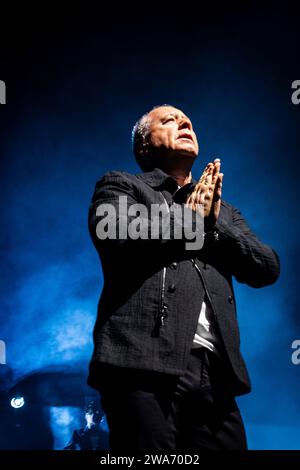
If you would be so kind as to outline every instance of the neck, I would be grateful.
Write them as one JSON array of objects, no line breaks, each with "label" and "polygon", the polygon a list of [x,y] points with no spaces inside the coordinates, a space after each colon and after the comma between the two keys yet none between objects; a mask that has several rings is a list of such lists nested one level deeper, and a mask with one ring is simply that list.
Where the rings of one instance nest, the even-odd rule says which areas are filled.
[{"label": "neck", "polygon": [[166,172],[175,179],[177,183],[179,186],[183,186],[188,183],[191,182],[192,178],[192,175],[190,170],[178,169],[173,168],[166,171]]}]

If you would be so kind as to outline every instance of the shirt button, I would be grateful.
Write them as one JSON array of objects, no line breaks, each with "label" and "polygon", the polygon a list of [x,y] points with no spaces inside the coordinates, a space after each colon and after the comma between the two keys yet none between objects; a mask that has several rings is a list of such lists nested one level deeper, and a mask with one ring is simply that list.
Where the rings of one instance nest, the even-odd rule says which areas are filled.
[{"label": "shirt button", "polygon": [[176,290],[176,288],[175,284],[171,284],[168,288],[168,291],[172,293]]},{"label": "shirt button", "polygon": [[229,295],[228,298],[229,303],[232,304],[234,300],[232,295]]},{"label": "shirt button", "polygon": [[176,262],[174,262],[170,265],[172,269],[177,269],[177,267],[178,263]]}]

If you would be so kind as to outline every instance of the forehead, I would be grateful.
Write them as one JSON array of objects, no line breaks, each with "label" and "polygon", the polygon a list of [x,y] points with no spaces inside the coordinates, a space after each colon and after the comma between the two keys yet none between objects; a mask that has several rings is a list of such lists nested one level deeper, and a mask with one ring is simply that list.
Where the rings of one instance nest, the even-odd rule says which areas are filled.
[{"label": "forehead", "polygon": [[153,109],[148,115],[149,119],[150,117],[150,122],[153,123],[157,121],[170,114],[180,117],[187,117],[183,111],[174,107],[168,106],[163,106]]}]

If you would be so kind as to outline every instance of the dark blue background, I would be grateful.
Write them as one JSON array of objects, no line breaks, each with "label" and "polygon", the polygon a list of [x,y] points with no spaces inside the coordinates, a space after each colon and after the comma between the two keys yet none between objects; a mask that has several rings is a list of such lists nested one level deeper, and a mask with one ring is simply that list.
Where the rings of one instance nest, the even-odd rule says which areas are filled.
[{"label": "dark blue background", "polygon": [[169,103],[182,109],[193,121],[200,144],[200,154],[193,170],[193,177],[199,177],[206,163],[216,156],[221,157],[224,176],[223,198],[239,207],[253,229],[263,241],[272,245],[280,255],[282,267],[281,279],[273,286],[258,290],[236,284],[236,289],[243,350],[253,383],[253,393],[239,399],[251,449],[300,449],[299,366],[291,364],[292,342],[300,338],[298,265],[299,255],[299,139],[300,107],[291,103],[291,82],[300,79],[298,17],[293,6],[283,9],[237,6],[192,8],[174,1],[170,6],[111,7],[109,11],[72,10],[66,14],[60,11],[46,10],[3,18],[0,77],[7,85],[7,104],[0,107],[1,129],[1,283],[0,338],[7,344],[7,367],[12,370],[11,385],[34,371],[61,366],[64,371],[77,369],[84,381],[92,348],[92,331],[102,279],[98,258],[89,238],[87,227],[87,211],[96,180],[107,170],[139,171],[131,152],[130,137],[132,124],[155,104]]}]

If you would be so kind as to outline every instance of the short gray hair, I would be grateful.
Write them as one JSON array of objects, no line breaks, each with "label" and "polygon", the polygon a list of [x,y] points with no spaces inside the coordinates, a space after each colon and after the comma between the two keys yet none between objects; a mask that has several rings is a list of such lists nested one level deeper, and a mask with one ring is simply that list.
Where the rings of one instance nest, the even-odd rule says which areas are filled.
[{"label": "short gray hair", "polygon": [[172,107],[172,105],[167,104],[163,104],[154,106],[151,110],[143,115],[135,124],[132,131],[132,142],[133,152],[136,160],[139,165],[143,171],[148,171],[153,169],[153,162],[151,162],[150,153],[150,135],[149,116],[150,112],[157,108],[162,107]]}]

